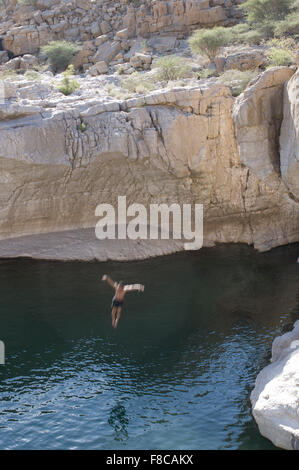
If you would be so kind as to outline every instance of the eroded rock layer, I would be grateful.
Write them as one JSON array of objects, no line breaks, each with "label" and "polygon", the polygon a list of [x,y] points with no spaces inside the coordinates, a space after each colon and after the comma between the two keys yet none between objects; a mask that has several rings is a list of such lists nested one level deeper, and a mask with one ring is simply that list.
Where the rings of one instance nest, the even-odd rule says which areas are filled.
[{"label": "eroded rock layer", "polygon": [[[275,246],[298,241],[299,207],[296,197],[296,176],[282,179],[280,172],[280,155],[276,145],[279,141],[281,123],[290,118],[285,105],[283,121],[283,88],[295,71],[285,67],[268,70],[242,95],[236,100],[227,87],[208,81],[199,86],[166,89],[123,101],[98,98],[93,94],[65,97],[39,84],[17,85],[7,84],[5,90],[6,98],[0,108],[0,239],[6,239],[18,236],[94,227],[98,219],[95,215],[95,208],[100,203],[108,202],[117,207],[117,196],[126,194],[128,205],[134,202],[144,204],[148,210],[151,203],[204,204],[204,246],[210,246],[217,242],[240,242],[252,244],[259,250],[267,250]],[[283,160],[283,174],[293,175],[293,158]],[[298,82],[298,73],[288,83]],[[127,258],[134,258],[132,248]],[[153,246],[151,255],[157,254]]]},{"label": "eroded rock layer", "polygon": [[124,28],[128,31],[130,37],[136,36],[147,37],[152,34],[184,34],[201,26],[211,26],[223,24],[234,24],[242,14],[237,7],[241,0],[172,0],[164,1],[148,0],[141,2],[137,0],[120,0],[111,2],[110,0],[95,1],[91,0],[71,0],[61,2],[57,0],[38,0],[34,6],[20,4],[15,0],[11,0],[7,9],[3,11],[0,26],[0,37],[3,36],[3,47],[15,55],[37,53],[40,47],[52,40],[83,41],[89,41],[106,34],[113,35]]}]

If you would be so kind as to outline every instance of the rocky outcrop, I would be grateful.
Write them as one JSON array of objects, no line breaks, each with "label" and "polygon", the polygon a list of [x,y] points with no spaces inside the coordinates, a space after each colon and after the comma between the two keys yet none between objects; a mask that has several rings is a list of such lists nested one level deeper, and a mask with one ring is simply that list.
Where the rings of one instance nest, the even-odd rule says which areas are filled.
[{"label": "rocky outcrop", "polygon": [[284,85],[292,76],[294,71],[287,67],[277,67],[267,71],[252,84],[236,101],[234,109],[234,114],[236,130],[236,136],[239,148],[241,161],[258,176],[260,180],[270,185],[278,186],[280,183],[280,165],[279,142],[280,131],[283,115],[283,93]]},{"label": "rocky outcrop", "polygon": [[251,396],[253,415],[258,425],[261,434],[269,439],[278,447],[289,450],[299,450],[299,417],[298,413],[299,405],[299,335],[299,320],[294,325],[294,330],[274,339],[273,343],[271,364],[262,370],[257,377],[254,389]]},{"label": "rocky outcrop", "polygon": [[[168,1],[158,1],[148,2],[148,5],[142,4],[136,12],[132,7],[128,9],[125,22],[131,25],[131,34],[140,35],[146,37],[151,34],[159,32],[184,33],[195,27],[202,26],[211,26],[227,23],[231,8],[227,6],[228,2],[223,1],[217,2],[206,0],[170,0]],[[229,5],[232,6],[232,1]]]},{"label": "rocky outcrop", "polygon": [[284,118],[282,123],[280,139],[280,168],[281,176],[293,197],[298,201],[299,199],[299,104],[298,100],[299,92],[299,72],[297,72],[289,81],[285,87],[284,92]]},{"label": "rocky outcrop", "polygon": [[[4,102],[0,107],[1,116],[0,129],[0,239],[5,239],[17,236],[81,229],[96,226],[95,208],[99,203],[108,202],[117,207],[117,195],[127,195],[128,204],[135,202],[142,203],[148,208],[151,203],[202,203],[204,207],[204,246],[210,246],[217,242],[241,242],[252,244],[259,250],[266,250],[282,244],[298,241],[299,213],[298,203],[290,195],[273,162],[273,156],[269,151],[273,137],[271,116],[263,123],[262,136],[265,142],[263,148],[254,154],[251,150],[257,138],[258,115],[267,108],[281,119],[281,102],[273,100],[272,87],[276,94],[292,74],[292,70],[284,68],[266,72],[237,102],[232,96],[229,88],[209,80],[194,86],[165,89],[121,101],[106,96],[97,79],[81,79],[81,90],[66,98],[46,81],[41,83],[23,81],[6,85]],[[243,126],[247,127],[251,138],[247,148],[242,138]],[[153,255],[158,253],[154,247],[148,251]],[[270,91],[265,88],[268,82]]]},{"label": "rocky outcrop", "polygon": [[[260,181],[264,183],[268,188],[272,188],[280,198],[280,206],[285,208],[288,220],[287,225],[291,220],[291,226],[295,222],[291,230],[292,234],[288,239],[290,243],[298,238],[298,200],[281,177],[280,168],[280,162],[279,141],[284,112],[286,113],[287,105],[283,105],[284,88],[294,73],[292,69],[285,67],[276,67],[265,72],[237,98],[234,109],[235,132],[239,150],[240,160],[248,169],[249,173],[254,173]],[[269,239],[284,240],[283,229],[278,236],[277,228],[270,227],[266,238]],[[249,210],[253,210],[247,206]]]},{"label": "rocky outcrop", "polygon": [[[220,24],[231,24],[237,21],[236,18],[240,17],[240,12],[237,7],[239,0],[170,0],[166,1],[146,0],[142,2],[123,0],[112,2],[108,0],[97,2],[90,0],[70,0],[66,3],[53,0],[46,1],[37,1],[35,6],[23,5],[13,2],[2,14],[2,19],[0,27],[0,38],[2,35],[4,48],[15,55],[32,54],[37,53],[40,47],[53,40],[79,41],[83,42],[93,40],[102,35],[109,35],[109,39],[125,40],[135,36],[147,37],[152,34],[171,34],[181,36],[200,26],[212,26]],[[107,60],[103,58],[97,60]]]},{"label": "rocky outcrop", "polygon": [[265,58],[263,52],[259,49],[247,47],[245,51],[240,51],[230,54],[223,58],[224,60],[223,66],[223,70],[230,70],[235,69],[243,71],[246,70],[253,70],[257,69],[265,64]]}]

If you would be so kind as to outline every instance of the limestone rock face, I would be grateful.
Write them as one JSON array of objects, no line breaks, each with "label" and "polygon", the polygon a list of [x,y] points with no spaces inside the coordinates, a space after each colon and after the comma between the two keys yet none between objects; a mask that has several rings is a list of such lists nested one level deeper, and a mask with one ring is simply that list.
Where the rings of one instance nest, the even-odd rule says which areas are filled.
[{"label": "limestone rock face", "polygon": [[289,81],[285,87],[284,94],[284,118],[282,123],[280,141],[280,169],[282,178],[291,192],[298,201],[299,199],[299,103],[298,99],[299,93],[299,73],[297,72]]},{"label": "limestone rock face", "polygon": [[261,51],[252,49],[242,52],[232,54],[228,55],[225,59],[224,70],[237,69],[242,71],[247,70],[253,70],[264,64],[265,58]]},{"label": "limestone rock face", "polygon": [[289,450],[299,450],[299,416],[298,412],[299,394],[299,320],[294,325],[294,330],[274,339],[272,349],[272,363],[262,370],[257,377],[254,390],[251,394],[251,398],[253,415],[258,425],[261,434],[269,439],[278,447]]},{"label": "limestone rock face", "polygon": [[[267,134],[272,138],[269,129],[263,128],[264,150],[254,155],[243,146],[243,127],[258,129],[260,106],[269,108],[261,84],[269,83],[282,85],[283,79],[288,80],[292,72],[287,69],[278,69],[264,74],[257,85],[237,101],[233,98],[228,87],[209,81],[201,85],[163,89],[122,101],[100,96],[88,88],[98,79],[85,78],[80,91],[66,98],[47,83],[17,83],[7,86],[3,103],[0,108],[0,239],[33,234],[56,232],[94,227],[98,220],[95,216],[95,207],[101,203],[109,203],[117,207],[117,195],[127,195],[128,205],[135,201],[148,207],[153,203],[204,204],[204,246],[210,246],[217,242],[242,242],[254,245],[258,250],[266,250],[278,245],[298,241],[299,214],[298,205],[280,178],[268,153]],[[147,255],[161,253],[160,248],[146,249]],[[272,125],[272,114],[269,115],[268,127]],[[252,139],[255,146],[256,133],[252,133]],[[271,104],[273,96],[270,92],[268,98]],[[100,88],[96,84],[94,89],[99,93]],[[135,250],[130,248],[129,252],[131,257]]]},{"label": "limestone rock face", "polygon": [[226,11],[223,5],[214,5],[208,0],[172,0],[168,1],[161,1],[153,2],[152,9],[146,8],[143,4],[138,10],[136,14],[136,29],[139,34],[143,36],[151,33],[160,32],[164,30],[171,32],[182,32],[187,30],[187,27],[194,25],[202,25],[206,26],[219,24],[223,24],[227,18]]},{"label": "limestone rock face", "polygon": [[101,45],[99,46],[97,51],[93,59],[95,63],[102,61],[104,61],[108,63],[121,51],[121,46],[119,42],[117,41],[109,42],[111,41],[106,41]]},{"label": "limestone rock face", "polygon": [[234,108],[234,115],[236,131],[236,136],[239,148],[241,161],[253,171],[259,179],[270,185],[275,185],[279,184],[280,165],[279,146],[279,139],[280,131],[283,115],[283,91],[284,85],[293,75],[294,71],[287,67],[277,67],[268,70],[259,77],[236,101]]},{"label": "limestone rock face", "polygon": [[[232,7],[238,4],[238,0],[232,0],[224,2],[216,0],[170,0],[164,1],[148,0],[139,4],[121,0],[114,2],[110,0],[102,0],[98,2],[87,0],[71,0],[64,2],[57,0],[38,0],[34,6],[23,5],[15,1],[11,2],[3,14],[0,29],[0,34],[3,38],[4,48],[15,55],[32,54],[37,53],[42,46],[53,40],[81,41],[82,42],[92,40],[101,35],[109,34],[119,39],[127,39],[135,36],[142,37],[147,37],[152,34],[162,34],[183,35],[200,26],[212,26],[222,24],[233,24],[236,20],[236,11]],[[108,59],[100,57],[96,61]]]}]

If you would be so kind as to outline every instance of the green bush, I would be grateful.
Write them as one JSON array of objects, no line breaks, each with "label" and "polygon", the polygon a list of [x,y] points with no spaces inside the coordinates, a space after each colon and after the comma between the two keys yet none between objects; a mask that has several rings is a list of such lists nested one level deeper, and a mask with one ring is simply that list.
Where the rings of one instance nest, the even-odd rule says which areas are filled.
[{"label": "green bush", "polygon": [[243,42],[250,45],[258,45],[263,41],[264,37],[264,35],[262,31],[254,30],[249,30],[248,32],[244,34],[244,40]]},{"label": "green bush", "polygon": [[38,0],[18,0],[18,2],[20,5],[24,5],[31,6],[35,8],[37,7],[37,4]]},{"label": "green bush", "polygon": [[278,66],[288,66],[292,64],[293,60],[293,56],[290,52],[280,48],[272,48],[266,52],[266,56],[268,60],[268,63],[269,67]]},{"label": "green bush", "polygon": [[252,27],[260,32],[265,39],[272,37],[277,29],[280,22],[285,22],[288,15],[291,14],[296,5],[297,0],[248,0],[239,7],[245,11],[247,21]]},{"label": "green bush", "polygon": [[297,38],[299,35],[299,0],[298,0],[294,2],[294,4],[292,12],[287,15],[284,20],[279,22],[276,24],[274,32],[276,36],[279,36],[287,34],[297,34]]},{"label": "green bush", "polygon": [[71,77],[74,73],[74,68],[71,64],[63,74],[64,78],[61,81],[57,88],[62,93],[67,96],[73,93],[75,90],[80,88],[80,83],[76,80],[72,80]]},{"label": "green bush", "polygon": [[80,51],[80,46],[66,41],[52,41],[47,45],[42,47],[42,53],[48,57],[53,68],[54,72],[60,72],[65,70],[71,63],[76,53]]},{"label": "green bush", "polygon": [[264,36],[261,32],[256,30],[250,29],[250,26],[246,23],[241,23],[229,28],[229,29],[231,33],[232,41],[233,43],[240,44],[260,44],[264,37]]},{"label": "green bush", "polygon": [[157,67],[157,75],[158,80],[167,80],[165,81],[182,79],[192,75],[192,71],[191,67],[186,64],[182,58],[174,55],[171,55],[162,57],[154,61],[154,67]]},{"label": "green bush", "polygon": [[275,38],[269,41],[268,41],[267,45],[271,47],[265,53],[269,67],[278,66],[287,66],[291,65],[294,60],[296,48],[297,47],[296,42],[293,38],[279,37],[281,38]]},{"label": "green bush", "polygon": [[197,30],[191,37],[188,41],[192,52],[205,55],[212,61],[219,53],[221,49],[232,41],[233,37],[230,28],[219,27],[215,27],[212,29],[205,29]]},{"label": "green bush", "polygon": [[82,119],[81,119],[80,123],[77,126],[77,130],[83,133],[87,131],[87,126],[88,128],[87,124],[84,123]]},{"label": "green bush", "polygon": [[40,81],[41,79],[40,75],[37,71],[33,70],[29,70],[25,72],[24,77],[25,77],[29,80]]},{"label": "green bush", "polygon": [[220,75],[219,81],[225,85],[231,88],[232,95],[237,96],[241,94],[252,80],[257,77],[257,71],[245,71],[233,70],[229,70]]},{"label": "green bush", "polygon": [[207,79],[212,77],[216,77],[219,76],[218,72],[216,70],[212,70],[207,68],[201,70],[197,73],[197,77],[199,80],[202,79]]},{"label": "green bush", "polygon": [[255,25],[261,25],[267,22],[277,21],[284,20],[286,16],[292,9],[294,4],[294,0],[248,0],[243,4],[239,7],[244,10],[246,14],[247,20],[250,24]]},{"label": "green bush", "polygon": [[140,76],[141,75],[137,72],[133,72],[129,77],[122,80],[121,81],[121,88],[128,91],[132,93],[145,93],[151,91],[155,89],[155,84],[154,84],[152,79],[147,78]]}]

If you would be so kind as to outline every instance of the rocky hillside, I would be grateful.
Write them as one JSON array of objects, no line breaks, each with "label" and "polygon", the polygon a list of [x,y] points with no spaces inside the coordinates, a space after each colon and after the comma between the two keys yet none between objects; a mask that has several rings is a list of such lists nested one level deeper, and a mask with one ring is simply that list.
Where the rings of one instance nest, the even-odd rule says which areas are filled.
[{"label": "rocky hillside", "polygon": [[15,0],[11,0],[8,7],[3,10],[1,17],[0,36],[5,49],[16,55],[37,53],[40,47],[55,39],[64,39],[70,41],[93,41],[99,36],[108,34],[109,39],[113,39],[117,32],[126,29],[125,37],[120,39],[126,39],[136,36],[147,38],[153,34],[174,34],[182,38],[192,30],[201,26],[212,26],[218,24],[234,24],[241,13],[235,8],[243,0],[173,0],[163,1],[147,0],[143,1],[135,0],[121,0],[113,2],[106,0],[64,0],[38,0],[29,5],[21,5]]}]

